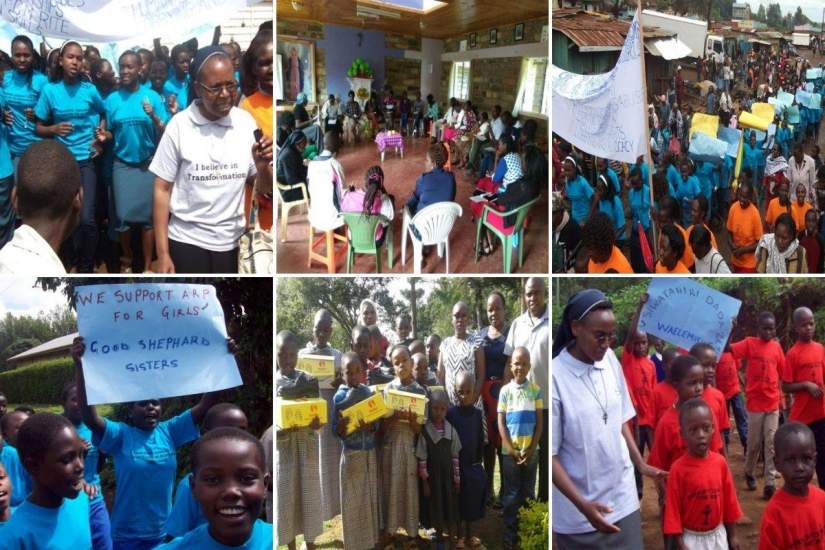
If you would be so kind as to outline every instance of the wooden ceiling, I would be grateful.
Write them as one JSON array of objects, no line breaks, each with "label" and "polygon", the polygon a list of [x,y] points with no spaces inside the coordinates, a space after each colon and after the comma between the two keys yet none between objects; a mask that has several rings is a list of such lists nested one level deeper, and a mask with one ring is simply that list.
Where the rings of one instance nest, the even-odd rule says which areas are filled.
[{"label": "wooden ceiling", "polygon": [[[489,28],[511,25],[530,19],[549,16],[548,4],[547,0],[459,0],[447,1],[448,5],[429,14],[422,16],[398,10],[383,9],[400,13],[400,19],[384,17],[379,19],[356,17],[356,0],[303,0],[304,7],[300,12],[293,9],[291,0],[277,0],[276,17],[286,19],[314,20],[324,23],[364,28],[371,30],[380,30],[426,37],[443,39]],[[425,24],[422,30],[419,24],[420,20]]]}]

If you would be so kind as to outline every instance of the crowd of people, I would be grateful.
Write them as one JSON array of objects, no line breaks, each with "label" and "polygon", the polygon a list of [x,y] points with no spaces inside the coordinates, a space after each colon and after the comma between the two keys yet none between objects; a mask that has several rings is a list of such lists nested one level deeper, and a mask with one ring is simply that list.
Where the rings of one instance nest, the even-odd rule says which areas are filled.
[{"label": "crowd of people", "polygon": [[[699,342],[687,350],[674,348],[638,329],[639,314],[648,294],[643,295],[627,330],[620,357],[615,342],[617,325],[610,299],[596,289],[578,291],[567,303],[553,344],[553,527],[556,546],[562,549],[606,547],[631,550],[643,547],[640,508],[644,485],[642,475],[655,480],[664,548],[694,549],[753,548],[753,544],[738,537],[736,523],[743,515],[739,499],[743,491],[755,491],[762,477],[762,498],[769,501],[761,517],[749,517],[760,526],[758,549],[817,548],[823,545],[825,482],[825,398],[821,365],[825,363],[825,348],[815,340],[816,321],[809,307],[796,308],[791,318],[796,341],[786,350],[776,338],[776,321],[772,312],[760,312],[755,326],[734,327],[735,331],[755,334],[730,339],[720,354],[709,344]],[[745,459],[743,478],[731,473],[731,411]],[[785,484],[777,490],[775,480],[781,475]],[[744,374],[744,400],[739,381]],[[818,486],[810,485],[815,472]]]},{"label": "crowd of people", "polygon": [[[272,452],[274,428],[270,427],[260,439],[249,432],[249,422],[243,409],[229,402],[218,403],[220,393],[205,393],[196,405],[171,418],[162,420],[164,409],[161,400],[149,399],[128,404],[128,423],[102,417],[87,403],[82,360],[86,347],[83,338],[78,337],[72,347],[76,377],[58,392],[63,414],[39,412],[24,406],[7,412],[7,402],[16,396],[0,394],[0,546],[5,550],[57,549],[62,550],[173,550],[195,548],[241,547],[253,550],[270,550],[273,542]],[[114,500],[110,513],[100,475],[107,460],[114,466]],[[176,484],[180,452],[186,447],[191,470]],[[230,340],[227,347],[234,353],[234,343]]]},{"label": "crowd of people", "polygon": [[[648,109],[653,168],[641,156],[636,163],[627,165],[594,157],[554,136],[553,151],[554,186],[553,207],[553,272],[602,273],[822,273],[825,250],[825,172],[818,142],[823,107],[801,100],[808,94],[825,95],[825,80],[821,77],[807,79],[811,61],[792,55],[787,46],[778,52],[774,49],[726,55],[723,63],[701,59],[698,68],[699,82],[689,87],[680,65],[665,94],[653,97]],[[742,130],[741,160],[727,154],[722,158],[710,158],[692,147],[692,125],[697,113],[718,117],[718,127]],[[774,101],[773,120],[764,122],[768,130],[754,130],[754,105],[766,105]],[[776,98],[794,96],[791,106]]]},{"label": "crowd of people", "polygon": [[[386,548],[395,537],[406,547],[434,543],[476,548],[515,548],[518,535],[518,512],[530,497],[546,501],[549,488],[546,421],[547,417],[549,329],[545,281],[531,277],[524,286],[525,313],[507,323],[503,294],[492,292],[485,303],[489,325],[472,334],[469,306],[459,301],[452,309],[453,334],[442,338],[436,334],[414,339],[410,316],[399,314],[395,324],[395,342],[391,344],[378,327],[376,305],[367,299],[361,303],[358,323],[351,332],[351,351],[341,353],[329,344],[334,322],[329,310],[319,310],[314,317],[313,340],[301,349],[294,333],[285,329],[277,335],[276,398],[319,397],[327,401],[328,418],[315,418],[310,426],[276,431],[275,469],[277,476],[277,543],[294,547],[296,537],[302,534],[309,549],[322,534],[322,522],[341,515],[344,548],[359,549]],[[423,419],[410,411],[397,411],[377,422],[350,426],[342,412],[379,392],[387,396],[388,389],[422,395],[429,401]],[[306,354],[334,356],[335,378],[320,381],[295,368],[299,357]],[[488,507],[503,510],[504,528],[501,539],[481,541],[473,524],[484,517]],[[501,478],[500,491],[496,498],[493,481],[497,460]],[[419,532],[426,533],[430,540],[421,540]]]},{"label": "crowd of people", "polygon": [[157,41],[153,49],[137,48],[123,52],[115,64],[101,57],[96,47],[68,40],[59,48],[37,50],[24,34],[11,40],[9,54],[0,51],[2,124],[0,142],[0,272],[49,274],[105,272],[238,273],[239,240],[251,223],[250,210],[267,230],[272,221],[272,138],[273,38],[271,22],[263,25],[245,52],[233,41],[199,48],[195,39],[174,46],[171,52]]}]

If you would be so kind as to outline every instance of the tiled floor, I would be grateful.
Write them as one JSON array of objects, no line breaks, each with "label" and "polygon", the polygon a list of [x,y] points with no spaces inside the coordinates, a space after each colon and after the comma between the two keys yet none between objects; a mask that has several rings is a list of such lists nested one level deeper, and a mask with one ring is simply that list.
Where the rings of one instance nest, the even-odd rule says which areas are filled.
[{"label": "tiled floor", "polygon": [[[407,266],[401,266],[401,219],[400,210],[414,189],[416,180],[424,171],[426,150],[429,142],[426,138],[407,138],[404,158],[397,157],[394,151],[388,150],[383,165],[386,189],[396,197],[396,218],[394,222],[394,264],[392,270],[387,269],[386,254],[382,263],[384,272],[412,273],[412,246],[407,242]],[[456,169],[457,191],[456,201],[465,209],[452,231],[450,243],[450,273],[503,273],[503,262],[500,243],[490,257],[480,257],[478,264],[474,260],[474,248],[476,225],[472,222],[468,198],[474,189],[475,175],[469,176],[462,170]],[[281,242],[277,234],[277,273],[326,273],[326,267],[316,263],[307,269],[308,241],[308,226],[306,215],[293,210],[289,219],[286,242]],[[524,265],[517,269],[517,255],[513,259],[513,273],[546,273],[548,269],[548,204],[546,191],[531,211],[528,229],[525,238]],[[349,183],[362,186],[365,172],[371,166],[381,164],[377,146],[372,142],[351,146],[344,146],[338,155]],[[424,258],[422,273],[444,273],[446,263],[433,252]],[[353,273],[375,273],[375,258],[371,256],[356,256]],[[339,244],[340,256],[337,266],[337,273],[346,272],[346,250]]]}]

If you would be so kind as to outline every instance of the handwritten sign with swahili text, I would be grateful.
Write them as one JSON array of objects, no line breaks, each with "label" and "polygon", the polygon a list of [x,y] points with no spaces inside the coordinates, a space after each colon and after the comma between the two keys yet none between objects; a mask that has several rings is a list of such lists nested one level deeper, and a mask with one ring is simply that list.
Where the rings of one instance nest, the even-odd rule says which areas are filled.
[{"label": "handwritten sign with swahili text", "polygon": [[239,386],[242,382],[234,357],[228,351],[224,314],[213,286],[194,284],[115,284],[81,286],[76,288],[76,304],[79,333],[84,337],[86,346],[83,363],[88,402],[93,404],[126,402],[196,394]]}]

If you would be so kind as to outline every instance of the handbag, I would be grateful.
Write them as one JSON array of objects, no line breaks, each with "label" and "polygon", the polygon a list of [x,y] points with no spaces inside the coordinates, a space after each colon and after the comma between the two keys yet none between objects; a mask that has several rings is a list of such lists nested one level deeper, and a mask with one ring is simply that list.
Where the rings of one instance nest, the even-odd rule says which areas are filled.
[{"label": "handbag", "polygon": [[257,207],[253,208],[254,225],[241,236],[239,241],[238,272],[242,274],[274,274],[274,246],[273,230],[268,231],[261,228],[257,215]]}]

